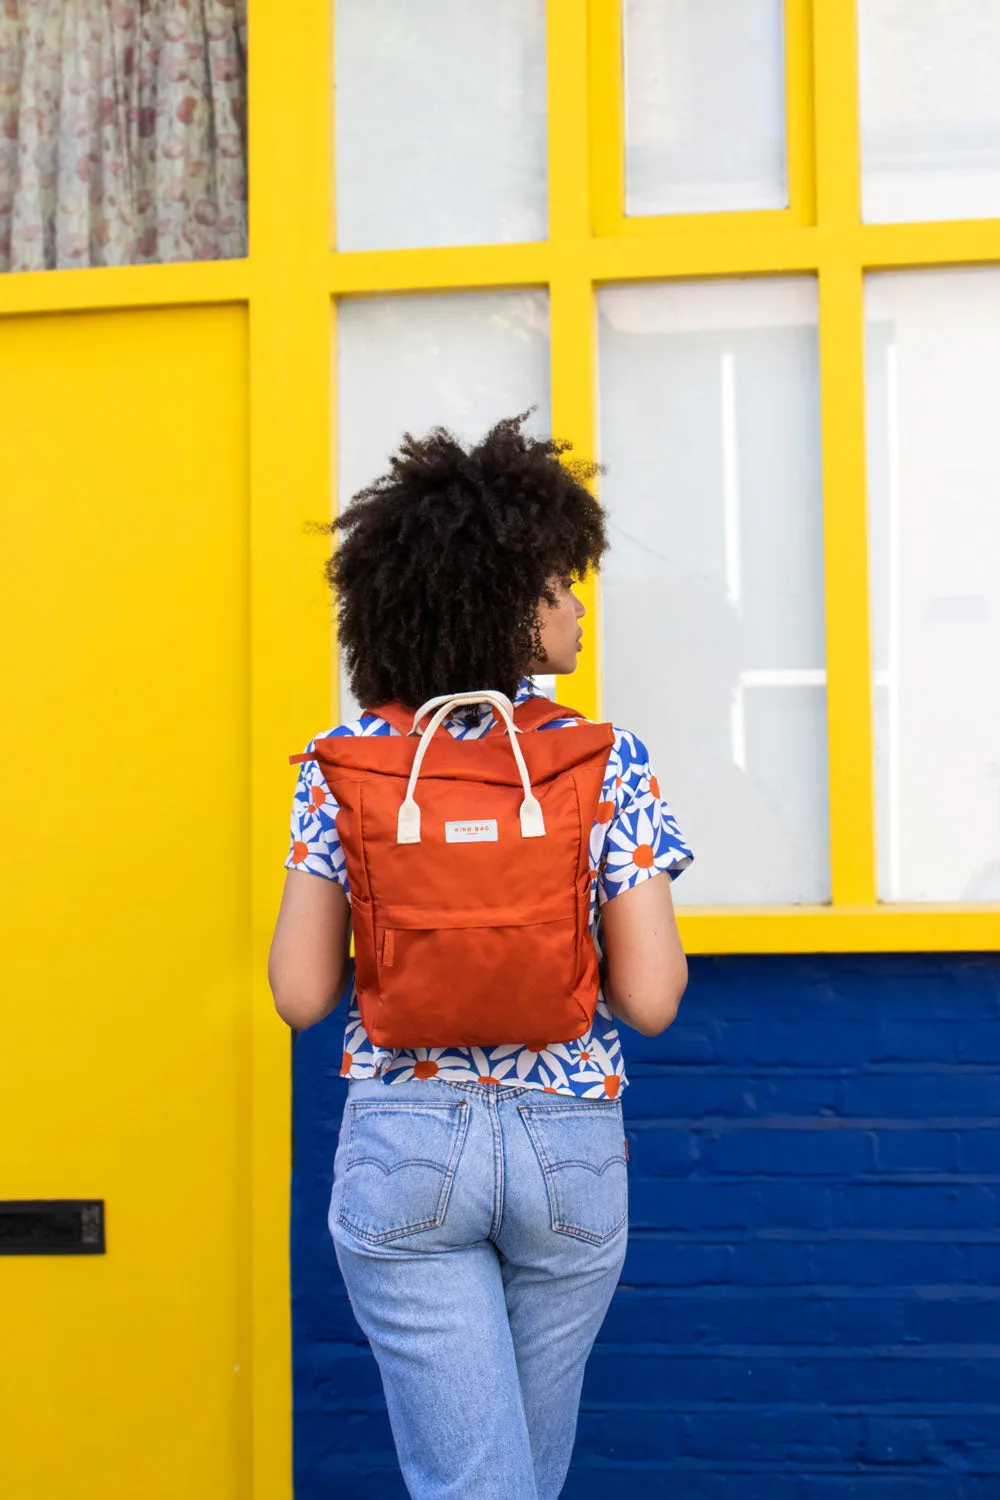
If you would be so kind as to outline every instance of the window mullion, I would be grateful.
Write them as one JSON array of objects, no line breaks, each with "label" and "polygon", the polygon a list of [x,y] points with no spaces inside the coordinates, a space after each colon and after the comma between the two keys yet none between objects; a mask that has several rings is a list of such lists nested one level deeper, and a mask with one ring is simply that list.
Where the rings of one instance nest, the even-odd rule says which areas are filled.
[{"label": "window mullion", "polygon": [[874,792],[865,453],[863,276],[860,266],[832,259],[819,272],[820,338],[820,370],[823,482],[831,883],[834,906],[875,903]]}]

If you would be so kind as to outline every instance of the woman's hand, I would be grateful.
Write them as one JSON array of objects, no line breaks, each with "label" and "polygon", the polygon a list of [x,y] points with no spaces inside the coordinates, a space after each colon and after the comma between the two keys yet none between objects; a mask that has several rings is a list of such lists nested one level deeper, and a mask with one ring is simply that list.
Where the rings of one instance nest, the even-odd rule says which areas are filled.
[{"label": "woman's hand", "polygon": [[658,1035],[674,1021],[687,981],[687,964],[674,914],[670,877],[665,871],[617,894],[602,906],[603,938],[606,977],[605,999],[616,1016],[645,1035]]},{"label": "woman's hand", "polygon": [[350,909],[345,892],[338,882],[290,868],[286,873],[284,890],[268,960],[268,978],[279,1016],[294,1029],[303,1030],[328,1016],[340,999],[346,976]]}]

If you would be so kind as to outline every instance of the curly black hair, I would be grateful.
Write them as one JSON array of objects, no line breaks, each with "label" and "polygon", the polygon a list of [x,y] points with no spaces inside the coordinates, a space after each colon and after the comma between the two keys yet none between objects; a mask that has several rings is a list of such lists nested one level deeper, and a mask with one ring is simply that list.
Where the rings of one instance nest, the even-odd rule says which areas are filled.
[{"label": "curly black hair", "polygon": [[322,530],[342,532],[340,543],[326,565],[326,576],[338,600],[339,632],[354,695],[364,707],[396,699],[411,707],[440,694],[490,687],[512,696],[540,648],[538,612],[542,602],[554,603],[551,579],[577,580],[598,563],[607,546],[603,513],[587,487],[598,466],[566,456],[571,446],[566,442],[531,438],[522,430],[529,412],[498,422],[479,443],[467,448],[441,426],[419,440],[407,433],[384,474],[358,493],[336,520]]}]

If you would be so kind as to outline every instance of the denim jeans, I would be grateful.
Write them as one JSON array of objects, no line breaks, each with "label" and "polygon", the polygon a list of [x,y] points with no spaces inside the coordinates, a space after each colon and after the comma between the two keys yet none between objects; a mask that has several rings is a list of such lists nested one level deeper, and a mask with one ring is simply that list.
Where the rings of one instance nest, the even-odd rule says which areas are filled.
[{"label": "denim jeans", "polygon": [[352,1306],[378,1361],[400,1466],[412,1500],[555,1500],[562,1488],[572,1451],[584,1366],[621,1272],[627,1231],[627,1181],[621,1103],[546,1094],[540,1090],[429,1079],[386,1085],[377,1079],[351,1082],[336,1158],[329,1225]]}]

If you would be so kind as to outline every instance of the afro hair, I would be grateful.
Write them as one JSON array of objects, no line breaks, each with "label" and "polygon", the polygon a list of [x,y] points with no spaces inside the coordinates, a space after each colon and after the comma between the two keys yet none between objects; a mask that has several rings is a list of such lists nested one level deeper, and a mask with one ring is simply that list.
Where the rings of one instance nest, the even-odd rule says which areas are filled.
[{"label": "afro hair", "polygon": [[354,696],[369,708],[394,699],[412,708],[437,695],[489,687],[513,698],[519,682],[541,653],[538,612],[543,602],[554,603],[552,580],[577,581],[598,564],[607,546],[603,512],[588,488],[598,466],[568,457],[569,443],[532,438],[523,431],[528,413],[498,422],[476,445],[466,447],[440,426],[419,440],[406,433],[386,472],[361,491],[325,530],[342,534],[325,570],[338,604],[339,636]]}]

